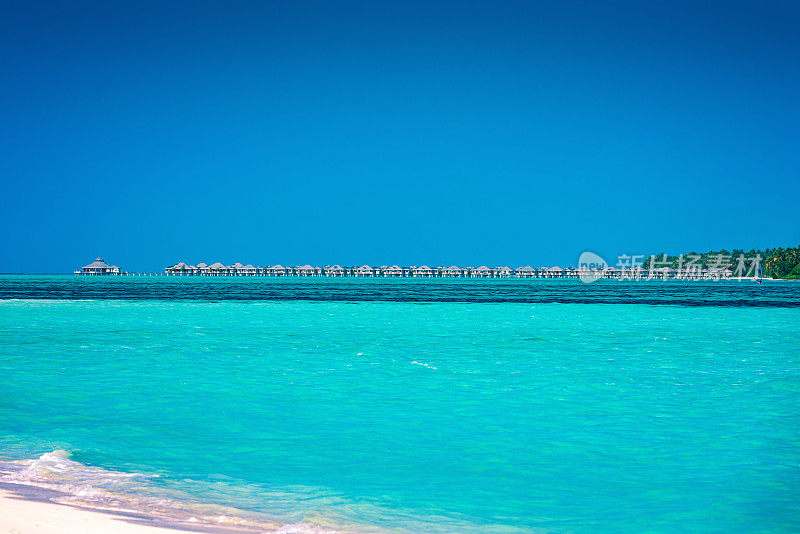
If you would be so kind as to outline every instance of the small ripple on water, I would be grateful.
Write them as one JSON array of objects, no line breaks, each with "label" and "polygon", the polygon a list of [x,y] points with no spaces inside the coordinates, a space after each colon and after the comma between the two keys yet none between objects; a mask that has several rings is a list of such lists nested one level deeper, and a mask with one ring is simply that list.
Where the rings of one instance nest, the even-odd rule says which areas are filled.
[{"label": "small ripple on water", "polygon": [[228,280],[202,277],[159,277],[155,278],[54,276],[33,275],[23,276],[2,275],[0,279],[0,301],[27,300],[191,300],[213,302],[229,300],[256,301],[289,301],[293,300],[354,303],[369,301],[402,302],[425,304],[434,302],[563,304],[568,303],[630,303],[658,305],[747,307],[800,307],[800,284],[788,282],[770,282],[759,285],[741,281],[681,281],[623,282],[602,280],[590,285],[569,279],[529,280],[391,279],[312,279],[236,278]]}]

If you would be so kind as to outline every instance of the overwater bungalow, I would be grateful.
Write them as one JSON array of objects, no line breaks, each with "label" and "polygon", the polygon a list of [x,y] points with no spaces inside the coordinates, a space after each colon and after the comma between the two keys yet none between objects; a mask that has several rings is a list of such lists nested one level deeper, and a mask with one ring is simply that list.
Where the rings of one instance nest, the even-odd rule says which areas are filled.
[{"label": "overwater bungalow", "polygon": [[173,275],[190,275],[193,273],[194,267],[189,265],[184,262],[181,262],[165,268],[166,274]]},{"label": "overwater bungalow", "polygon": [[[338,265],[319,267],[308,265],[289,267],[278,265],[267,267],[256,266],[237,262],[229,266],[216,262],[210,265],[201,262],[196,266],[180,262],[165,268],[165,275],[195,276],[319,276],[340,277],[344,276],[363,277],[416,277],[420,278],[437,277],[506,278],[576,278],[587,273],[587,269],[571,267],[563,268],[557,266],[534,268],[527,266],[512,269],[507,266],[489,268],[485,266],[462,268],[457,266],[445,267],[430,267],[426,265],[406,267],[395,265],[374,268],[368,265],[357,267],[342,267]],[[650,269],[646,268],[625,269],[606,267],[598,276],[610,279],[668,279],[677,278],[695,280],[714,280],[732,277],[731,269],[714,268],[702,269],[698,265],[676,271],[668,267]],[[100,257],[95,262],[74,273],[78,274],[119,274],[119,267],[108,265]]]},{"label": "overwater bungalow", "polygon": [[603,278],[610,279],[612,279],[618,277],[618,270],[611,266],[607,266],[603,271]]},{"label": "overwater bungalow", "polygon": [[446,277],[461,277],[465,276],[466,270],[462,269],[455,265],[440,269],[440,275]]},{"label": "overwater bungalow", "polygon": [[473,278],[489,278],[493,276],[492,270],[485,266],[481,266],[471,270],[469,275]]},{"label": "overwater bungalow", "polygon": [[371,277],[375,275],[375,270],[368,265],[363,265],[353,271],[353,276],[360,277]]},{"label": "overwater bungalow", "polygon": [[434,272],[429,266],[423,265],[424,266],[416,267],[411,270],[413,277],[423,277],[425,278],[434,276]]},{"label": "overwater bungalow", "polygon": [[294,269],[296,275],[301,276],[322,276],[322,269],[318,267],[314,267],[307,264],[308,265],[298,266]]},{"label": "overwater bungalow", "polygon": [[515,269],[514,273],[517,278],[532,278],[536,276],[536,271],[530,266],[518,267],[520,268]]},{"label": "overwater bungalow", "polygon": [[499,267],[495,268],[495,276],[499,278],[510,278],[512,275],[512,271],[509,267],[505,266],[501,267]]},{"label": "overwater bungalow", "polygon": [[283,267],[282,265],[278,264],[279,265],[270,266],[265,269],[266,276],[287,276],[287,268]]},{"label": "overwater bungalow", "polygon": [[645,272],[647,279],[658,279],[665,280],[669,278],[673,271],[670,267],[656,267],[658,268],[648,269]]},{"label": "overwater bungalow", "polygon": [[87,275],[119,275],[120,271],[119,267],[108,264],[102,258],[98,257],[91,263],[83,267],[79,270],[74,271],[74,274]]},{"label": "overwater bungalow", "polygon": [[709,280],[719,280],[726,277],[725,275],[726,269],[720,268],[711,268],[703,271],[703,278]]},{"label": "overwater bungalow", "polygon": [[387,277],[400,277],[407,276],[408,270],[400,267],[396,265],[392,265],[394,266],[383,268],[382,271],[382,276]]},{"label": "overwater bungalow", "polygon": [[209,274],[212,276],[224,276],[229,274],[228,267],[220,262],[216,262],[209,265]]},{"label": "overwater bungalow", "polygon": [[325,276],[334,277],[340,277],[344,276],[345,270],[339,265],[334,265],[330,266],[325,266],[324,271]]}]

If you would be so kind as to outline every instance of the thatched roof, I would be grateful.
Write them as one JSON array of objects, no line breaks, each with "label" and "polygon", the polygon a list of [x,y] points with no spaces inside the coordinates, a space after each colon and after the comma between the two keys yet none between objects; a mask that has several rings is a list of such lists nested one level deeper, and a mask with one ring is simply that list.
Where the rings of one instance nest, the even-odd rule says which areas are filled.
[{"label": "thatched roof", "polygon": [[98,257],[93,262],[88,265],[84,266],[83,269],[113,269],[118,267],[107,264],[102,258]]},{"label": "thatched roof", "polygon": [[202,263],[197,264],[196,268],[201,269],[207,269],[208,267],[209,266],[205,263],[201,262]]},{"label": "thatched roof", "polygon": [[226,269],[228,268],[223,264],[219,262],[215,262],[209,266],[209,269],[215,270]]},{"label": "thatched roof", "polygon": [[532,272],[535,270],[530,266],[523,266],[525,267],[520,267],[515,270],[518,272]]}]

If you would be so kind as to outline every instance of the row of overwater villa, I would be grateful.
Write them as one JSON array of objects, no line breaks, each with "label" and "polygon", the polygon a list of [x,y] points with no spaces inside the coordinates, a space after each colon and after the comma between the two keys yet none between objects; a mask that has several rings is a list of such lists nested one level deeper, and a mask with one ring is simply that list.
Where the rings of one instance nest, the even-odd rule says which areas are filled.
[{"label": "row of overwater villa", "polygon": [[[570,267],[562,268],[557,266],[535,268],[526,266],[513,269],[508,267],[446,267],[412,266],[408,267],[392,266],[372,267],[368,265],[344,267],[337,265],[319,267],[308,265],[289,267],[278,265],[264,267],[236,263],[229,265],[219,263],[191,265],[182,262],[165,268],[163,275],[171,276],[260,276],[283,277],[354,277],[377,278],[579,278],[590,275],[595,278],[618,279],[729,279],[734,274],[728,269],[689,269],[677,270],[667,267],[652,269],[624,269],[608,267],[600,271],[592,271]],[[88,275],[132,275],[137,273],[122,272],[119,267],[108,264],[101,257],[74,273]]]},{"label": "row of overwater villa", "polygon": [[[231,276],[314,277],[431,278],[579,278],[589,271],[571,267],[563,268],[557,266],[536,268],[525,266],[512,269],[506,266],[500,267],[460,267],[456,266],[444,267],[415,266],[403,267],[397,265],[374,267],[368,265],[343,267],[339,265],[314,266],[308,265],[290,267],[278,265],[264,267],[237,263],[226,265],[219,263],[191,265],[182,262],[165,268],[165,274],[172,276]],[[705,279],[731,278],[731,270],[713,269],[677,270],[667,267],[650,270],[644,269],[622,269],[610,267],[594,274],[598,278],[618,279],[623,278],[645,278],[672,279],[676,278]]]},{"label": "row of overwater villa", "polygon": [[512,269],[508,267],[499,267],[491,268],[484,266],[463,268],[456,266],[446,267],[412,266],[408,267],[394,266],[372,267],[368,265],[343,267],[339,265],[314,266],[306,265],[293,267],[278,265],[263,267],[236,263],[227,266],[221,263],[190,265],[182,262],[164,269],[165,273],[171,275],[198,276],[288,276],[333,277],[414,277],[425,278],[442,277],[465,278],[507,278],[564,277],[569,270],[556,267],[535,269],[529,266]]}]

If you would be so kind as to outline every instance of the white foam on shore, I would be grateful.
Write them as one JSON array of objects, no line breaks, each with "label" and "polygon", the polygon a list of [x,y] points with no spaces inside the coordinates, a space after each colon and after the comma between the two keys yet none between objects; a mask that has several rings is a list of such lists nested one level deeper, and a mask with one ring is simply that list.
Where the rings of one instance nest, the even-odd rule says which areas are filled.
[{"label": "white foam on shore", "polygon": [[257,514],[221,505],[199,502],[187,495],[185,500],[179,496],[167,495],[165,490],[155,487],[151,481],[159,476],[108,470],[87,465],[70,459],[71,454],[64,450],[54,450],[34,459],[11,461],[0,461],[0,482],[41,488],[59,492],[57,497],[51,498],[54,502],[110,511],[144,514],[158,521],[174,524],[186,523],[196,526],[242,529],[242,531],[265,532],[280,534],[334,534],[336,530],[318,527],[303,523],[282,524],[264,519]]},{"label": "white foam on shore", "polygon": [[[466,517],[419,514],[413,510],[389,509],[367,502],[350,502],[335,492],[325,489],[296,486],[279,489],[253,488],[246,492],[251,505],[264,505],[264,512],[255,512],[211,503],[197,498],[197,494],[206,494],[202,487],[190,494],[176,487],[168,477],[103,469],[72,460],[69,451],[54,450],[34,459],[7,461],[0,460],[0,483],[15,484],[59,492],[54,496],[46,496],[49,501],[91,509],[136,514],[167,527],[202,527],[218,533],[253,532],[269,534],[382,534],[389,532],[400,534],[416,534],[424,531],[438,534],[456,532],[488,534],[494,532],[508,534],[519,532],[504,525],[474,524]],[[306,511],[297,516],[296,500],[304,500]],[[196,481],[182,480],[178,485],[191,484]],[[214,494],[212,483],[207,494]],[[233,488],[223,488],[223,495]]]}]

